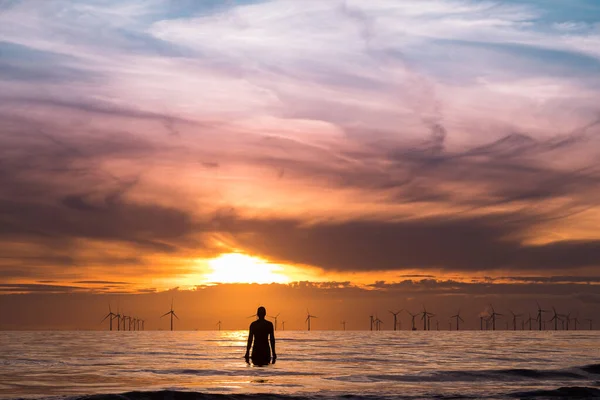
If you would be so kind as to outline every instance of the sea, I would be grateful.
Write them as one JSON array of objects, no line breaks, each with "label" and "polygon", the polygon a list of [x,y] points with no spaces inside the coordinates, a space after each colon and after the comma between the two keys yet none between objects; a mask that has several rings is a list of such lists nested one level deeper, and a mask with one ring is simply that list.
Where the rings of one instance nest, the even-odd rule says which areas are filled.
[{"label": "sea", "polygon": [[600,331],[354,331],[278,331],[276,335],[278,359],[275,365],[256,367],[247,365],[243,358],[247,336],[247,331],[232,331],[52,332],[6,332],[0,332],[0,399],[29,398],[53,398],[135,400],[167,399],[171,400],[212,399],[362,399],[449,399],[472,398],[504,399],[509,398],[600,398]]}]

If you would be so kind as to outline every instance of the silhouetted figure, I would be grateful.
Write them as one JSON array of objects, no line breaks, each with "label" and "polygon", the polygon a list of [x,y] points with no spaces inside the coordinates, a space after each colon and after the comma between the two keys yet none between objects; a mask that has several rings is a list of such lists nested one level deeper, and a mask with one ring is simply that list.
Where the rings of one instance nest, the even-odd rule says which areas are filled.
[{"label": "silhouetted figure", "polygon": [[[277,358],[275,347],[274,327],[273,323],[265,319],[266,313],[266,309],[263,307],[259,307],[257,311],[257,320],[251,323],[249,330],[249,333],[245,358],[246,362],[250,364],[250,358],[255,366],[265,366],[272,362],[274,364]],[[273,354],[272,361],[271,358],[271,349]],[[252,352],[250,356],[250,349],[252,349]]]}]

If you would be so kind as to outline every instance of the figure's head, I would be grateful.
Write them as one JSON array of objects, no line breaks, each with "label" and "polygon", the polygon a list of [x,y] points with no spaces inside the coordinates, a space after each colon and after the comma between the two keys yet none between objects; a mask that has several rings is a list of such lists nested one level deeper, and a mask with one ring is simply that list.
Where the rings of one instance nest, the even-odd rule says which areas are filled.
[{"label": "figure's head", "polygon": [[264,319],[266,315],[266,311],[265,307],[262,307],[262,306],[257,309],[257,316],[262,319]]}]

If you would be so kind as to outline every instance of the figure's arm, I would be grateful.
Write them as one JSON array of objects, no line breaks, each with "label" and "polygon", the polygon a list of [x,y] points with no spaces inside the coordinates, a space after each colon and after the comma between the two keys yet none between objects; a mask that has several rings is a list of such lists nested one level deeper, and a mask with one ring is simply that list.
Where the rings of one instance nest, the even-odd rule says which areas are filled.
[{"label": "figure's arm", "polygon": [[276,353],[275,342],[274,331],[272,327],[271,326],[270,339],[270,343],[273,356],[272,359],[272,363],[275,364],[277,357]]},{"label": "figure's arm", "polygon": [[249,357],[250,350],[252,346],[253,340],[253,335],[252,326],[251,324],[249,331],[249,333],[247,343],[247,347],[246,352],[244,357],[247,363],[249,363],[249,361],[250,355]]}]

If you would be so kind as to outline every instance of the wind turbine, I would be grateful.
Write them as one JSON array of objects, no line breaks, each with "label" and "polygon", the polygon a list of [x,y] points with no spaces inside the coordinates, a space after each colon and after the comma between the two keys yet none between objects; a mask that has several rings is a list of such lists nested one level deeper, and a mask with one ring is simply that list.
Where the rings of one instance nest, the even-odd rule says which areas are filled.
[{"label": "wind turbine", "polygon": [[555,331],[558,330],[558,321],[560,320],[560,316],[559,315],[554,307],[552,307],[554,315],[553,316],[549,321],[550,322],[554,321]]},{"label": "wind turbine", "polygon": [[589,330],[592,330],[592,319],[586,319],[583,321],[589,322]]},{"label": "wind turbine", "polygon": [[218,326],[218,331],[221,331],[221,327],[222,321],[219,320],[216,325]]},{"label": "wind turbine", "polygon": [[127,319],[131,318],[128,316],[124,315],[122,317],[123,325],[123,329],[125,332],[126,328],[126,323]]},{"label": "wind turbine", "polygon": [[282,321],[282,330],[285,331],[285,322],[287,321]]},{"label": "wind turbine", "polygon": [[429,330],[429,323],[430,317],[434,316],[436,315],[428,312],[427,313],[425,306],[423,306],[423,311],[419,314],[421,314],[421,318],[424,322],[424,329],[425,331]]},{"label": "wind turbine", "polygon": [[563,330],[564,328],[564,327],[566,321],[566,329],[568,332],[570,323],[571,319],[572,320],[570,316],[572,314],[570,313],[569,313],[565,315],[564,314],[560,316],[563,318]]},{"label": "wind turbine", "polygon": [[[480,330],[484,331],[483,330],[483,325],[484,317],[480,315]],[[487,325],[487,320],[486,322],[486,327]]]},{"label": "wind turbine", "polygon": [[376,324],[376,330],[379,331],[381,330],[381,324],[384,322],[381,320],[376,316],[375,322]]},{"label": "wind turbine", "polygon": [[490,303],[491,310],[492,308],[492,313],[490,316],[492,323],[492,330],[494,330],[495,332],[496,326],[496,317],[501,317],[502,315],[503,314],[496,313],[495,310],[491,304]]},{"label": "wind turbine", "polygon": [[341,322],[341,325],[343,325],[343,329],[345,332],[346,328],[346,322],[345,320]]},{"label": "wind turbine", "polygon": [[271,316],[269,317],[274,319],[274,330],[277,331],[278,323],[278,316],[281,314],[279,313],[275,316]]},{"label": "wind turbine", "polygon": [[372,315],[368,316],[370,317],[370,331],[373,331],[374,320],[374,316]]},{"label": "wind turbine", "polygon": [[454,314],[451,318],[455,318],[456,320],[456,329],[458,332],[459,328],[459,321],[465,322],[464,321],[460,315],[460,308],[455,316]]},{"label": "wind turbine", "polygon": [[105,316],[101,322],[101,323],[105,321],[107,318],[111,318],[109,320],[110,331],[114,330],[113,329],[113,320],[115,317],[117,315],[112,312],[110,304],[109,305],[109,313]]},{"label": "wind turbine", "polygon": [[177,318],[179,320],[173,309],[173,301],[172,299],[171,309],[170,311],[162,315],[161,318],[165,316],[170,315],[170,330],[173,331],[173,317]]},{"label": "wind turbine", "polygon": [[577,325],[579,324],[579,320],[578,320],[577,316],[573,318],[572,319],[573,323],[574,321],[574,330],[577,331]]},{"label": "wind turbine", "polygon": [[522,314],[516,314],[511,310],[509,310],[513,317],[513,330],[517,331],[516,330],[516,324],[517,318],[522,316]]},{"label": "wind turbine", "polygon": [[400,312],[402,312],[402,310],[401,310],[394,313],[393,311],[389,311],[393,316],[394,325],[393,330],[396,331],[397,329],[397,317]]},{"label": "wind turbine", "polygon": [[415,325],[415,318],[420,314],[414,314],[408,311],[407,311],[411,316],[412,329],[410,330],[414,331],[418,330],[417,329]]},{"label": "wind turbine", "polygon": [[538,321],[539,328],[540,332],[542,330],[542,326],[543,320],[542,313],[546,312],[550,312],[548,310],[544,310],[540,307],[539,303],[536,303],[538,308],[536,320]]},{"label": "wind turbine", "polygon": [[118,308],[117,313],[117,314],[113,317],[117,319],[117,330],[120,331],[120,327],[122,315],[121,316],[120,312]]},{"label": "wind turbine", "polygon": [[308,331],[312,330],[311,329],[311,318],[318,318],[317,316],[311,315],[308,309],[307,310],[307,317],[305,321],[307,324]]},{"label": "wind turbine", "polygon": [[142,331],[146,330],[145,329],[145,320],[143,320],[141,321],[142,325]]},{"label": "wind turbine", "polygon": [[137,324],[137,317],[134,317],[133,320],[133,330],[136,331],[137,329],[136,330]]},{"label": "wind turbine", "polygon": [[119,314],[118,319],[118,331],[123,330],[124,330],[124,325],[122,323],[124,316],[124,314],[118,313]]},{"label": "wind turbine", "polygon": [[529,317],[526,323],[530,324],[529,325],[529,329],[531,332],[532,328],[532,321],[536,320],[532,318],[530,313],[529,312]]}]

